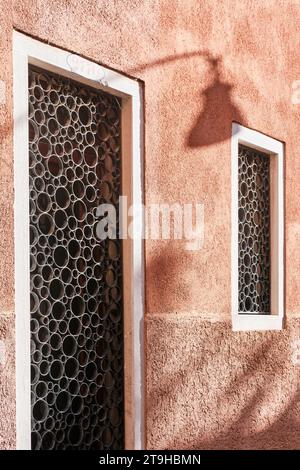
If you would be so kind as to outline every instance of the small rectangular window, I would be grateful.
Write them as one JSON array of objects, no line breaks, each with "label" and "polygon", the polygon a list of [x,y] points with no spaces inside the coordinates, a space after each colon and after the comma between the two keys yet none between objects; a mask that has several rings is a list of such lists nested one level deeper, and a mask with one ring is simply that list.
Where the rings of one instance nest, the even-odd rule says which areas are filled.
[{"label": "small rectangular window", "polygon": [[282,143],[265,135],[234,123],[232,139],[232,318],[234,330],[258,330],[281,329],[283,316],[283,246],[284,242],[283,231],[283,147]]},{"label": "small rectangular window", "polygon": [[239,263],[238,267],[239,273],[239,314],[270,314],[271,306],[270,283],[271,279],[270,272],[270,156],[246,146],[239,144],[238,166],[239,190],[238,199],[239,231]]}]

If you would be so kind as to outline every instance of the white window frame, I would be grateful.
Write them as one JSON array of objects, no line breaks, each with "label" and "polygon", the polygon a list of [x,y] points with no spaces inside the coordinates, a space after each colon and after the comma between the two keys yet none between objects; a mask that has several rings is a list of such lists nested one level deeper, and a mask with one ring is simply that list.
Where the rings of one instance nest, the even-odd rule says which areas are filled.
[{"label": "white window frame", "polygon": [[[232,128],[231,153],[231,163],[232,173],[231,177],[232,191],[232,210],[231,219],[232,223],[231,260],[232,264],[231,277],[232,284],[231,288],[232,304],[232,327],[234,331],[269,330],[281,330],[283,326],[284,308],[284,144],[277,140],[261,133],[243,126],[237,123],[233,123]],[[271,315],[247,314],[239,314],[238,295],[239,292],[238,287],[238,158],[239,144],[261,151],[269,155],[270,159],[270,202],[271,220],[270,224],[271,238]]]},{"label": "white window frame", "polygon": [[[13,31],[13,66],[14,122],[14,169],[15,209],[14,213],[15,241],[15,303],[16,327],[16,449],[31,449],[31,407],[30,384],[30,306],[29,302],[30,292],[29,249],[29,197],[28,132],[28,65],[32,64],[73,79],[77,81],[108,92],[122,98],[122,158],[126,163],[126,174],[122,176],[123,195],[127,195],[132,204],[141,204],[143,187],[142,178],[142,125],[143,121],[142,98],[142,90],[139,82],[105,67],[100,66],[105,75],[105,85],[70,70],[70,52],[37,41],[19,32]],[[123,240],[124,248],[123,263],[125,272],[124,283],[125,399],[125,449],[142,449],[144,445],[143,369],[143,335],[144,285],[143,245],[139,220],[133,219],[134,240]],[[91,61],[87,61],[91,66],[96,65]]]}]

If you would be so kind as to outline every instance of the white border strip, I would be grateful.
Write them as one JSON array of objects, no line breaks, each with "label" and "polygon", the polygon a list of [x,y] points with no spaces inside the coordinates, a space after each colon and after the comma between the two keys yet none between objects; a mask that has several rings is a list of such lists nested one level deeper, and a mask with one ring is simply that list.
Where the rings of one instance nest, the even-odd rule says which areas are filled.
[{"label": "white border strip", "polygon": [[[16,320],[16,407],[17,449],[31,449],[30,374],[30,313],[29,297],[30,291],[29,252],[28,161],[28,63],[35,64],[64,75],[94,87],[103,89],[117,96],[132,99],[132,194],[134,204],[140,204],[142,200],[142,122],[141,90],[138,82],[121,74],[83,59],[93,72],[97,66],[104,73],[106,85],[71,72],[68,63],[70,53],[55,47],[40,42],[18,32],[13,31],[14,117],[15,219],[15,298]],[[134,406],[135,410],[134,423],[134,449],[143,449],[144,441],[143,374],[143,312],[144,308],[143,299],[144,286],[143,247],[141,239],[136,237],[133,241],[132,278],[133,306],[132,318],[133,330]],[[137,231],[142,229],[135,227]]]},{"label": "white border strip", "polygon": [[14,108],[14,232],[15,254],[15,280],[16,352],[16,449],[31,449],[31,402],[30,369],[30,298],[29,294],[30,282],[29,249],[29,193],[28,138],[28,89],[27,85],[28,79],[28,61],[26,55],[14,54],[13,59],[13,73],[14,77],[13,86]]},{"label": "white border strip", "polygon": [[[283,172],[284,144],[281,142],[256,131],[245,127],[237,123],[233,123],[232,128],[231,153],[231,183],[232,187],[231,204],[232,209],[231,218],[231,279],[232,325],[234,331],[269,330],[278,330],[282,329],[284,313],[284,177]],[[277,310],[276,314],[268,315],[261,315],[239,314],[238,299],[238,147],[240,143],[277,157],[277,199],[278,207],[276,215],[277,217],[277,260],[278,266],[277,283],[278,293]]]}]

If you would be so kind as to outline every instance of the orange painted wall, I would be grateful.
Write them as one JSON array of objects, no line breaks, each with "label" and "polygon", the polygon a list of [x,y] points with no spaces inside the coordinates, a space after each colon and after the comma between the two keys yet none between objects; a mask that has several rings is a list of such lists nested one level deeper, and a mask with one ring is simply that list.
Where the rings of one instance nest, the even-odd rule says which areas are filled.
[{"label": "orange painted wall", "polygon": [[[12,103],[12,28],[144,80],[145,95],[145,202],[203,202],[205,209],[205,245],[199,252],[187,252],[182,241],[146,241],[146,304],[145,313],[146,335],[146,445],[150,448],[270,447],[287,448],[300,446],[299,366],[295,366],[291,359],[294,341],[300,338],[300,233],[300,161],[299,156],[300,108],[291,103],[291,84],[299,78],[300,0],[219,0],[90,0],[84,3],[77,0],[15,0],[11,2],[0,0],[0,77],[6,92],[0,100],[0,218],[0,338],[7,346],[6,362],[0,366],[0,447],[14,447],[13,317],[13,204]],[[230,139],[232,119],[286,142],[286,305],[287,327],[282,333],[232,333],[230,326],[230,281],[231,231],[230,208]]]}]

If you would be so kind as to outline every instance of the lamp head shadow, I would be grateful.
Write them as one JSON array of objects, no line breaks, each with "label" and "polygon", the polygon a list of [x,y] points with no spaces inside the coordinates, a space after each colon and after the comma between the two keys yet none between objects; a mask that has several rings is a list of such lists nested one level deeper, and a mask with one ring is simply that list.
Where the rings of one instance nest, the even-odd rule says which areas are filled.
[{"label": "lamp head shadow", "polygon": [[186,139],[186,146],[192,148],[207,146],[230,139],[232,135],[232,121],[242,122],[243,117],[238,107],[234,102],[231,94],[233,87],[229,82],[222,80],[222,70],[221,72],[222,58],[219,56],[213,56],[209,53],[204,56],[209,65],[209,71],[212,75],[212,84],[202,91],[201,95],[203,104],[202,109],[195,122]]}]

